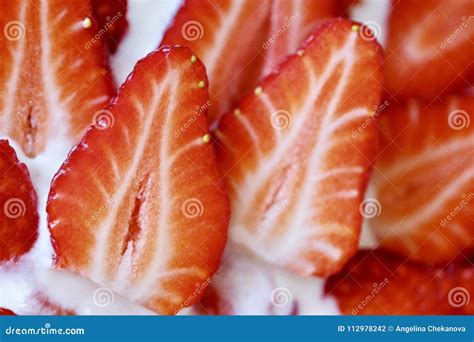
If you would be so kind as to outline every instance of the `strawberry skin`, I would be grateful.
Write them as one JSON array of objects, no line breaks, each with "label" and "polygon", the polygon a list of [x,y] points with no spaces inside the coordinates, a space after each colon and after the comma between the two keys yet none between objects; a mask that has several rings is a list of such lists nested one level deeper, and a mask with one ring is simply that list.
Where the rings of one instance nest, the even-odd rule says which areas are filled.
[{"label": "strawberry skin", "polygon": [[469,299],[474,292],[474,267],[470,262],[456,265],[450,263],[442,267],[429,267],[413,263],[382,250],[368,251],[364,250],[358,252],[356,256],[348,263],[340,273],[329,278],[325,289],[327,294],[335,297],[337,301],[342,314],[353,315],[458,315],[463,314],[470,315],[474,314],[474,307]]},{"label": "strawberry skin", "polygon": [[127,0],[93,0],[91,1],[93,13],[98,22],[99,29],[105,29],[107,32],[107,44],[110,52],[115,53],[118,45],[128,30],[128,23],[126,18],[127,8]]},{"label": "strawberry skin", "polygon": [[468,95],[448,98],[445,102],[437,101],[427,103],[411,101],[407,104],[393,104],[376,120],[381,132],[381,153],[378,157],[372,181],[374,191],[373,196],[379,203],[379,209],[368,222],[378,238],[381,245],[405,257],[428,263],[440,263],[448,261],[457,256],[462,249],[474,247],[474,126],[471,121],[474,110],[474,97]]},{"label": "strawberry skin", "polygon": [[37,211],[37,197],[31,181],[26,165],[19,161],[14,150],[6,140],[0,140],[0,246],[0,262],[16,259],[30,250],[36,240],[38,233],[38,225],[39,217]]},{"label": "strawberry skin", "polygon": [[209,113],[210,123],[214,122],[219,116],[230,109],[234,102],[256,85],[263,60],[263,56],[259,53],[266,38],[267,26],[266,22],[270,1],[238,0],[186,0],[178,11],[173,22],[164,35],[161,45],[188,45],[204,63],[210,83],[209,93],[212,104]]},{"label": "strawberry skin", "polygon": [[391,14],[389,19],[386,58],[384,64],[384,86],[390,95],[403,98],[414,97],[432,99],[444,93],[453,93],[472,84],[474,77],[474,26],[470,21],[474,12],[474,0],[458,0],[454,1],[436,0],[410,1],[393,0],[391,6]]},{"label": "strawberry skin", "polygon": [[104,48],[101,42],[95,40],[97,28],[91,18],[90,2],[67,0],[34,1],[30,0],[0,0],[0,27],[4,28],[4,39],[0,40],[0,59],[2,63],[0,70],[0,119],[2,123],[2,133],[18,142],[27,156],[33,157],[44,150],[46,143],[54,138],[77,142],[93,120],[94,113],[103,107],[109,100],[114,91],[113,83],[109,77]]},{"label": "strawberry skin", "polygon": [[290,54],[294,54],[307,37],[321,24],[327,20],[338,16],[339,12],[341,6],[335,0],[272,0],[269,11],[270,22],[266,39],[262,45],[264,57],[264,64],[262,68],[261,75],[263,77],[267,76],[281,62],[283,58]]},{"label": "strawberry skin", "polygon": [[117,292],[125,297],[160,313],[172,314],[200,299],[195,285],[203,283],[217,270],[225,243],[229,216],[229,204],[217,169],[213,147],[209,140],[206,112],[209,105],[205,67],[187,47],[163,47],[137,63],[132,73],[120,89],[117,96],[106,109],[97,124],[89,129],[83,139],[73,150],[54,178],[49,196],[47,207],[49,226],[57,255],[57,268],[67,268]]},{"label": "strawberry skin", "polygon": [[0,316],[15,316],[16,314],[12,311],[4,308],[0,308]]},{"label": "strawberry skin", "polygon": [[[364,193],[370,168],[377,150],[378,133],[369,116],[381,98],[380,69],[382,59],[380,46],[373,41],[363,40],[358,33],[359,25],[344,19],[338,19],[326,23],[312,35],[297,55],[291,56],[279,67],[279,71],[263,80],[253,93],[243,99],[234,111],[223,116],[217,131],[218,159],[230,193],[232,210],[230,239],[238,245],[244,246],[267,261],[284,266],[303,275],[327,275],[337,272],[357,250],[361,219],[358,207]],[[355,135],[351,133],[363,124],[365,129]]]}]

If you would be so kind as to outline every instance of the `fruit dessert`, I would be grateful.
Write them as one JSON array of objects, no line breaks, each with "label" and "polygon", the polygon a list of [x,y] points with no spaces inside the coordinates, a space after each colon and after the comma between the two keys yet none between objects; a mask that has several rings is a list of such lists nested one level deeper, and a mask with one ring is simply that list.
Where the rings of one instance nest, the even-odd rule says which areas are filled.
[{"label": "fruit dessert", "polygon": [[[473,182],[474,150],[472,72],[472,6],[470,1],[438,1],[300,0],[143,2],[129,1],[0,1],[3,32],[0,77],[0,235],[0,315],[105,315],[203,314],[207,315],[428,314],[473,314],[474,237]],[[112,79],[129,76],[117,90]]]}]

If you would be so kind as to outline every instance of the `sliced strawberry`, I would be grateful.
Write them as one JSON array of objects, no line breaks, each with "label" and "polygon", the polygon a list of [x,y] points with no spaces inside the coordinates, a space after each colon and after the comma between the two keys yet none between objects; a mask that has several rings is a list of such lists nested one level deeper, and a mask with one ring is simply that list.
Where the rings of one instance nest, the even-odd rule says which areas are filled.
[{"label": "sliced strawberry", "polygon": [[341,6],[335,0],[296,0],[292,1],[284,0],[273,0],[270,6],[270,24],[266,39],[263,44],[264,63],[261,74],[262,77],[267,76],[281,62],[283,58],[289,54],[294,54],[307,37],[321,24],[330,18],[337,17]]},{"label": "sliced strawberry", "polygon": [[98,22],[99,30],[105,30],[106,32],[107,43],[109,50],[113,53],[115,52],[119,43],[125,34],[128,28],[128,23],[126,18],[127,8],[127,0],[91,0],[93,13]]},{"label": "sliced strawberry", "polygon": [[188,49],[163,47],[137,63],[133,72],[95,126],[91,127],[79,145],[75,147],[53,180],[47,207],[49,223],[58,259],[57,267],[70,269],[137,302],[160,313],[174,313],[200,299],[195,288],[217,270],[224,247],[229,214],[228,202],[217,170],[213,146],[208,143],[206,111],[209,104],[205,68]]},{"label": "sliced strawberry", "polygon": [[0,221],[0,261],[5,261],[17,258],[29,251],[36,240],[38,233],[38,225],[39,217],[37,211],[37,198],[26,165],[19,161],[14,150],[6,140],[0,140],[0,206],[1,210]]},{"label": "sliced strawberry", "polygon": [[474,79],[474,49],[473,45],[474,37],[474,26],[471,22],[474,14],[474,1],[468,0],[447,1],[443,0],[426,0],[422,1],[393,1],[388,27],[388,35],[385,65],[385,87],[392,96],[433,98],[447,92],[452,92],[468,86]]},{"label": "sliced strawberry", "polygon": [[[279,73],[266,78],[252,94],[244,98],[234,112],[224,115],[216,133],[219,149],[218,158],[230,192],[233,218],[230,233],[233,241],[246,247],[265,260],[284,266],[305,275],[313,274],[326,275],[337,272],[357,249],[361,219],[358,207],[364,193],[370,167],[377,149],[377,129],[370,122],[369,114],[378,103],[381,95],[380,77],[381,49],[374,41],[364,41],[357,32],[360,26],[344,19],[329,21],[314,33],[297,55],[293,55],[280,66]],[[350,133],[362,125],[366,128],[356,135]]]},{"label": "sliced strawberry", "polygon": [[78,141],[84,131],[91,123],[94,113],[106,104],[114,90],[105,63],[105,52],[101,42],[94,39],[98,29],[91,20],[91,12],[89,2],[66,0],[55,0],[38,2],[14,0],[0,0],[0,27],[4,28],[4,39],[0,39],[0,57],[2,64],[0,71],[0,119],[2,123],[2,133],[7,135],[19,143],[26,154],[32,157],[43,151],[47,142],[55,137],[63,139],[68,138]]},{"label": "sliced strawberry", "polygon": [[429,104],[412,101],[406,105],[390,105],[377,122],[382,132],[381,144],[382,152],[377,161],[373,181],[373,198],[367,199],[367,212],[370,223],[382,246],[409,258],[430,263],[435,262],[445,262],[457,256],[462,249],[474,246],[474,126],[471,122],[474,111],[474,97],[470,96],[450,97],[446,102],[433,102]]},{"label": "sliced strawberry", "polygon": [[256,85],[263,58],[260,53],[267,33],[266,22],[270,2],[266,0],[262,1],[246,0],[186,0],[176,15],[174,21],[165,34],[161,45],[188,45],[205,64],[210,83],[210,97],[212,104],[209,114],[211,122],[215,121],[219,115],[229,110],[236,101]]},{"label": "sliced strawberry", "polygon": [[16,314],[12,311],[4,308],[0,308],[0,316],[15,316]]},{"label": "sliced strawberry", "polygon": [[470,296],[474,294],[474,266],[469,263],[461,265],[449,264],[443,267],[431,268],[415,264],[380,250],[373,251],[360,251],[344,268],[340,273],[331,277],[326,284],[326,293],[336,298],[340,309],[343,314],[361,315],[431,315],[474,314],[474,306],[470,305]]}]

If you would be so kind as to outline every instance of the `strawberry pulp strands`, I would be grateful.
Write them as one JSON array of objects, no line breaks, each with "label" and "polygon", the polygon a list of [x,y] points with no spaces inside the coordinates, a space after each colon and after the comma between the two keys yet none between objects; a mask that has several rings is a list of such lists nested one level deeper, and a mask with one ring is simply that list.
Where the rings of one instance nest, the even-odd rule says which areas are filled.
[{"label": "strawberry pulp strands", "polygon": [[[232,211],[230,239],[238,245],[244,246],[267,261],[284,266],[303,275],[314,274],[324,276],[337,272],[357,250],[361,219],[359,205],[363,197],[372,162],[377,152],[378,131],[369,116],[381,99],[381,48],[376,42],[362,39],[358,31],[366,28],[344,19],[338,19],[326,23],[311,36],[297,55],[291,56],[279,67],[279,71],[263,80],[254,93],[244,98],[233,112],[224,115],[216,132],[219,163],[230,192]],[[358,134],[350,133],[364,125]]]},{"label": "strawberry pulp strands", "polygon": [[225,243],[229,214],[228,201],[218,174],[213,146],[209,142],[206,113],[209,103],[205,70],[203,65],[189,49],[163,47],[137,63],[132,73],[119,91],[118,95],[106,109],[110,119],[99,122],[99,126],[90,128],[83,139],[73,150],[53,180],[47,207],[49,225],[57,257],[57,268],[67,268],[117,292],[128,298],[160,313],[170,314],[199,300],[201,291],[196,292],[196,284],[203,286],[218,267]]},{"label": "strawberry pulp strands", "polygon": [[337,1],[323,0],[298,0],[292,1],[280,0],[270,1],[234,0],[214,1],[187,0],[179,10],[173,22],[166,32],[161,44],[177,44],[189,46],[205,64],[210,82],[210,97],[213,105],[210,110],[210,122],[217,121],[220,116],[227,111],[244,95],[256,86],[260,78],[267,75],[286,55],[295,53],[297,48],[317,26],[326,19],[337,16],[341,7]]},{"label": "strawberry pulp strands", "polygon": [[0,42],[0,58],[2,65],[0,69],[0,125],[3,134],[10,137],[20,144],[27,157],[34,157],[44,150],[47,143],[54,137],[78,141],[88,126],[92,123],[94,113],[104,107],[114,92],[114,88],[107,69],[104,47],[100,41],[92,42],[97,29],[91,18],[90,2],[55,0],[37,2],[26,0],[0,0],[0,26],[4,28],[4,38]]},{"label": "strawberry pulp strands", "polygon": [[455,264],[451,263],[437,267],[429,267],[411,262],[382,250],[376,250],[372,251],[362,250],[346,264],[341,272],[329,278],[324,289],[327,294],[335,297],[342,314],[351,315],[447,315],[474,314],[474,304],[469,299],[474,290],[474,266],[469,262]]},{"label": "strawberry pulp strands", "polygon": [[474,28],[472,24],[474,12],[474,2],[470,0],[447,1],[443,0],[403,1],[392,1],[392,7],[388,25],[388,35],[386,53],[386,58],[384,64],[384,85],[388,93],[392,96],[403,98],[415,97],[430,100],[444,93],[454,93],[460,89],[469,87],[474,79]]},{"label": "strawberry pulp strands", "polygon": [[111,53],[115,53],[120,42],[128,30],[128,23],[126,18],[127,8],[127,0],[92,0],[91,3],[93,13],[98,22],[99,32],[105,31],[108,48]]},{"label": "strawberry pulp strands", "polygon": [[474,247],[474,126],[471,122],[474,111],[474,96],[469,96],[449,97],[445,102],[435,101],[428,104],[420,102],[412,101],[405,105],[392,105],[377,121],[381,134],[381,153],[377,160],[374,174],[371,180],[374,198],[367,200],[367,210],[373,209],[369,224],[379,240],[380,245],[401,255],[421,262],[432,263],[446,262],[456,256],[465,248]]},{"label": "strawberry pulp strands", "polygon": [[0,250],[0,262],[8,261],[17,259],[31,249],[38,236],[38,225],[39,217],[37,211],[37,197],[31,181],[27,167],[19,161],[14,150],[6,140],[0,140]]}]

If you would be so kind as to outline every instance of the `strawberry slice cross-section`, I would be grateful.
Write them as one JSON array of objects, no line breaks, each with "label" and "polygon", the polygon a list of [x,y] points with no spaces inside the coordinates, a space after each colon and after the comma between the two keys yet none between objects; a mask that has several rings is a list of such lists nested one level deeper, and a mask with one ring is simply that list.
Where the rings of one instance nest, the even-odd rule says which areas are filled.
[{"label": "strawberry slice cross-section", "polygon": [[427,104],[419,101],[411,101],[407,104],[393,105],[377,120],[381,133],[381,154],[377,160],[373,178],[371,179],[374,199],[367,199],[367,204],[377,208],[367,220],[382,246],[403,256],[427,263],[446,262],[457,256],[465,249],[474,248],[474,126],[472,122],[474,110],[474,96],[451,96],[445,101],[434,101]]},{"label": "strawberry slice cross-section", "polygon": [[0,41],[0,58],[2,66],[0,70],[0,126],[3,134],[10,137],[19,143],[26,155],[33,157],[43,151],[47,143],[55,138],[69,140],[73,143],[77,143],[87,127],[92,123],[95,112],[103,108],[108,102],[114,91],[113,83],[109,77],[104,46],[101,41],[95,40],[97,29],[91,18],[91,11],[89,2],[66,0],[36,1],[18,0],[0,0],[0,26],[3,30],[4,35]]},{"label": "strawberry slice cross-section", "polygon": [[459,90],[471,86],[474,79],[474,25],[472,24],[474,12],[474,0],[464,0],[449,1],[441,0],[405,1],[393,1],[388,26],[386,57],[384,64],[384,86],[390,95],[401,98],[413,97],[431,99],[446,93],[455,93]]},{"label": "strawberry slice cross-section", "polygon": [[217,131],[218,159],[230,191],[232,214],[230,237],[232,241],[251,250],[255,254],[270,262],[285,266],[301,274],[327,275],[338,271],[347,260],[357,249],[361,218],[358,208],[364,193],[369,171],[377,150],[377,130],[370,115],[380,100],[381,94],[380,76],[381,50],[376,42],[363,40],[359,33],[360,25],[344,19],[329,21],[316,31],[297,54],[290,57],[279,67],[278,73],[269,76],[248,96],[243,99],[234,111],[223,116]]},{"label": "strawberry slice cross-section", "polygon": [[57,255],[57,267],[69,269],[115,291],[129,299],[163,314],[172,314],[198,300],[201,294],[200,287],[217,270],[225,243],[229,216],[229,204],[217,169],[214,150],[207,133],[208,125],[206,114],[209,103],[205,70],[203,65],[187,47],[163,47],[137,63],[132,73],[120,89],[118,95],[104,111],[96,126],[91,127],[82,140],[73,150],[53,180],[47,207],[49,226]]},{"label": "strawberry slice cross-section", "polygon": [[37,211],[37,197],[31,181],[29,173],[25,164],[20,163],[13,148],[9,144],[6,140],[0,140],[0,262],[12,260],[16,259],[30,250],[36,240],[38,233],[38,225],[39,217]]}]

